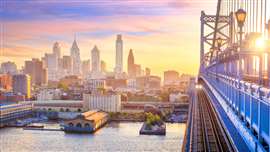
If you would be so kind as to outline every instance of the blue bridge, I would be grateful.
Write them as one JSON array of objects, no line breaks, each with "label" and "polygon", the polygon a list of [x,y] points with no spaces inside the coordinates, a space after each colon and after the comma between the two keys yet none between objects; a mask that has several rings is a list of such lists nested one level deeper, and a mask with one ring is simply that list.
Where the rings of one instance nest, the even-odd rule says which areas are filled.
[{"label": "blue bridge", "polygon": [[241,151],[239,152],[253,151],[270,152],[270,0],[218,0],[216,14],[209,15],[202,11],[200,20],[201,22],[200,64],[199,75],[196,83],[192,88],[190,94],[191,98],[187,128],[183,151]]}]

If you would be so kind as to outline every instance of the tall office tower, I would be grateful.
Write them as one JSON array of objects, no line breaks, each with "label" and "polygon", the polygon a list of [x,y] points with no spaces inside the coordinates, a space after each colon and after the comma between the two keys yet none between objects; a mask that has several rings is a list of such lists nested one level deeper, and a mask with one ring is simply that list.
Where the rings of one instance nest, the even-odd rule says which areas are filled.
[{"label": "tall office tower", "polygon": [[142,75],[141,65],[137,64],[134,65],[135,73],[135,77],[137,77]]},{"label": "tall office tower", "polygon": [[39,85],[37,86],[46,85],[48,81],[48,72],[46,68],[44,68],[43,62],[41,60],[33,58],[31,61],[25,61],[24,72],[24,73],[29,75],[30,77],[31,75],[31,83],[34,85]]},{"label": "tall office tower", "polygon": [[0,73],[9,74],[15,74],[19,71],[17,71],[17,67],[15,63],[13,62],[7,61],[9,62],[4,62],[1,64]]},{"label": "tall office tower", "polygon": [[136,76],[136,71],[135,66],[133,53],[132,49],[130,49],[128,57],[128,76],[132,78],[135,78]]},{"label": "tall office tower", "polygon": [[145,74],[146,76],[150,76],[151,75],[151,71],[149,67],[148,69],[146,66],[145,70]]},{"label": "tall office tower", "polygon": [[75,39],[70,50],[71,51],[71,55],[73,62],[73,74],[76,75],[80,75],[81,73],[81,63],[80,54],[80,50],[77,44],[76,40]]},{"label": "tall office tower", "polygon": [[119,33],[119,35],[117,35],[116,44],[116,53],[115,64],[115,68],[114,70],[116,74],[119,74],[123,72],[123,44],[122,37]]},{"label": "tall office tower", "polygon": [[57,59],[61,58],[61,48],[59,43],[57,42],[55,42],[53,46],[53,54],[55,54],[57,58]]},{"label": "tall office tower", "polygon": [[91,52],[92,67],[91,69],[92,73],[96,74],[99,73],[100,73],[100,52],[97,47],[96,45],[95,45]]},{"label": "tall office tower", "polygon": [[12,75],[8,74],[0,74],[0,90],[5,89],[3,90],[10,91],[12,90]]},{"label": "tall office tower", "polygon": [[105,72],[104,73],[107,71],[106,68],[106,62],[102,60],[101,63],[101,72]]},{"label": "tall office tower", "polygon": [[73,71],[73,62],[71,56],[63,56],[63,59],[62,63],[63,61],[62,66],[63,70],[66,71],[67,76],[68,75],[72,75]]},{"label": "tall office tower", "polygon": [[17,75],[13,75],[12,80],[12,84],[13,92],[18,93],[20,93],[24,95],[29,99],[31,96],[31,77],[29,75],[25,74],[15,74]]},{"label": "tall office tower", "polygon": [[90,60],[86,60],[82,61],[82,72],[83,78],[85,78],[89,75],[90,71]]},{"label": "tall office tower", "polygon": [[48,80],[50,80],[54,81],[58,80],[58,60],[56,55],[54,54],[47,54],[46,52],[45,56],[45,60],[46,66],[48,70]]}]

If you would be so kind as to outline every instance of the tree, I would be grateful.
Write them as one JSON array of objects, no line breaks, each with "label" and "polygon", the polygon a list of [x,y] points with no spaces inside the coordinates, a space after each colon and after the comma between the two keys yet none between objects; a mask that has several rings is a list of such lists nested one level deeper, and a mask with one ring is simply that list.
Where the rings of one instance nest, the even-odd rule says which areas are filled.
[{"label": "tree", "polygon": [[66,84],[62,83],[58,83],[58,88],[65,90],[63,91],[68,91],[68,86]]}]

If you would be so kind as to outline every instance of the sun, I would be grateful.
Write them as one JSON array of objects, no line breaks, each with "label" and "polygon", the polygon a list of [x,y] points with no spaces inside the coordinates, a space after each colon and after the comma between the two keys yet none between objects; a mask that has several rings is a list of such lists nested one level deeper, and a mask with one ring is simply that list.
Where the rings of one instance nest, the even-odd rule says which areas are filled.
[{"label": "sun", "polygon": [[259,49],[261,49],[265,48],[265,40],[261,37],[257,39],[256,39],[255,43],[255,47]]}]

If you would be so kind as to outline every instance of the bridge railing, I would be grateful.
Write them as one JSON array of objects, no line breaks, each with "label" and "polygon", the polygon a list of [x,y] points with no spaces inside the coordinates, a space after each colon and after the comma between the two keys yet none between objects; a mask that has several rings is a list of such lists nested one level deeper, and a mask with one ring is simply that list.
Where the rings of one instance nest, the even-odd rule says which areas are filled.
[{"label": "bridge railing", "polygon": [[265,144],[270,145],[270,89],[265,88],[258,85],[243,81],[239,81],[238,79],[225,75],[219,74],[212,72],[208,72],[200,75],[208,81],[225,100],[230,107],[234,110],[239,117],[243,121],[259,140],[261,143]]}]

